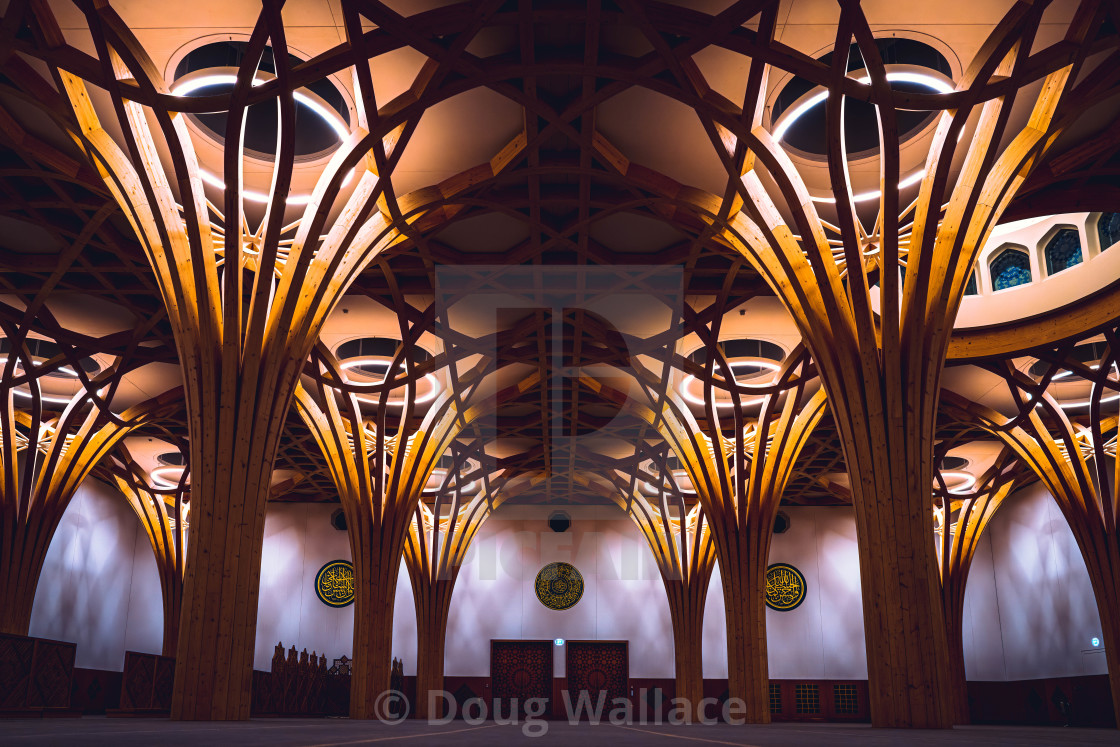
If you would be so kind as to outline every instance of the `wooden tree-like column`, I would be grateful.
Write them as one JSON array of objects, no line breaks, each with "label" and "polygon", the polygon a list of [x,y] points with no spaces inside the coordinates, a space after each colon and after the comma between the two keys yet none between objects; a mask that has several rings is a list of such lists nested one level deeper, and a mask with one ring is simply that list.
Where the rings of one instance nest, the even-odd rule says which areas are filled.
[{"label": "wooden tree-like column", "polygon": [[[27,635],[36,588],[52,537],[77,488],[97,465],[130,431],[153,419],[165,416],[181,405],[177,393],[170,393],[114,414],[108,405],[126,368],[120,361],[91,379],[84,372],[73,349],[67,349],[47,361],[35,361],[27,346],[26,331],[2,324],[8,348],[0,372],[0,601],[0,632]],[[43,393],[41,377],[64,368],[75,373],[82,387],[67,399]]]},{"label": "wooden tree-like column", "polygon": [[[100,173],[137,234],[155,274],[177,342],[188,404],[193,508],[172,716],[177,719],[248,719],[264,516],[278,443],[301,370],[327,316],[354,279],[380,251],[400,240],[403,220],[393,203],[383,215],[376,203],[391,189],[390,176],[417,121],[387,121],[379,115],[368,64],[355,65],[358,124],[323,169],[304,208],[296,211],[289,200],[295,167],[295,90],[308,81],[308,72],[291,68],[279,2],[268,1],[254,27],[231,93],[192,103],[190,98],[172,96],[162,75],[121,18],[106,3],[82,4],[100,66],[60,63],[52,56],[56,86],[68,98],[78,123],[72,134]],[[268,99],[278,103],[278,135],[273,177],[260,223],[251,226],[243,201],[243,136],[248,104]],[[182,109],[228,112],[223,165],[225,195],[217,206],[206,199],[199,164]],[[48,50],[68,50],[46,4],[35,4],[35,32]],[[397,112],[442,78],[440,63],[425,64],[415,86],[390,105]],[[110,136],[92,105],[87,83],[104,90],[113,103],[111,129],[120,128],[121,145]],[[352,5],[345,12],[349,44],[362,45],[362,25]],[[275,78],[257,86],[258,67],[268,46],[276,63]]]},{"label": "wooden tree-like column", "polygon": [[[406,387],[407,379],[394,377],[402,363],[407,344],[392,363],[383,384],[352,385],[328,350],[317,348],[313,366],[311,390],[299,385],[295,405],[327,461],[347,519],[355,576],[354,670],[352,682],[350,716],[354,718],[375,718],[375,702],[389,685],[393,614],[397,577],[408,530],[425,487],[440,459],[461,431],[481,410],[464,406],[491,365],[485,360],[459,381],[460,387],[437,396],[425,414],[416,415],[415,382]],[[364,413],[358,392],[377,393],[377,416],[371,421]],[[388,393],[405,390],[403,411],[389,418]],[[368,409],[371,398],[364,397]]]},{"label": "wooden tree-like column", "polygon": [[690,709],[685,714],[690,721],[711,716],[698,711],[704,697],[702,655],[703,622],[708,590],[716,558],[711,532],[699,501],[688,507],[663,458],[654,460],[655,474],[634,476],[658,489],[651,496],[634,484],[637,480],[615,479],[615,489],[609,490],[609,497],[629,515],[646,539],[663,581],[669,606],[674,640],[675,698],[684,698]]},{"label": "wooden tree-like column", "polygon": [[[830,401],[850,476],[858,531],[872,721],[879,727],[950,727],[940,591],[930,534],[929,495],[934,475],[933,448],[940,379],[953,322],[978,252],[1018,187],[1060,133],[1059,104],[1071,89],[1099,26],[1097,2],[1081,2],[1062,43],[1080,51],[1062,55],[1032,49],[1035,31],[1049,2],[1017,3],[997,26],[951,93],[914,97],[892,91],[871,28],[858,2],[842,2],[831,65],[789,60],[790,69],[826,82],[826,135],[830,206],[818,209],[799,171],[768,127],[765,97],[770,64],[754,58],[739,121],[720,110],[711,119],[723,128],[729,189],[735,195],[712,220],[724,222],[722,236],[755,266],[789,309],[811,353]],[[853,195],[843,137],[843,105],[847,95],[871,100],[879,107],[880,127],[878,212],[864,210]],[[898,187],[903,180],[897,112],[908,107],[943,111],[932,140],[917,198],[907,206]],[[1020,89],[1041,76],[1042,86],[1025,126],[1014,129],[1011,107]],[[714,98],[691,59],[681,61],[681,83],[709,102]],[[856,43],[867,68],[867,85],[848,77],[849,46]],[[763,13],[756,42],[765,46],[775,31],[775,7]],[[958,170],[953,161],[959,149],[964,151]],[[826,221],[819,210],[836,213]],[[963,137],[968,122],[976,129]],[[876,215],[868,228],[861,221]]]},{"label": "wooden tree-like column", "polygon": [[[455,582],[472,540],[483,523],[508,498],[539,483],[544,477],[539,474],[510,475],[507,470],[493,477],[486,473],[478,475],[466,474],[457,479],[449,500],[445,499],[442,489],[431,507],[421,501],[416,504],[405,541],[404,558],[412,586],[417,620],[416,700],[413,711],[416,719],[442,718],[442,698],[432,699],[432,694],[443,691],[444,665],[447,621]],[[477,481],[482,486],[473,496],[464,494],[458,483]],[[450,480],[454,467],[447,472]]]},{"label": "wooden tree-like column", "polygon": [[162,655],[174,658],[178,642],[186,556],[185,549],[189,524],[189,498],[186,482],[189,471],[185,469],[176,487],[170,489],[158,488],[148,484],[141,470],[127,454],[121,453],[105,469],[141,522],[152,548],[160,579],[163,604],[163,632]]},{"label": "wooden tree-like column", "polygon": [[[1114,712],[1120,713],[1120,492],[1120,463],[1116,453],[1120,382],[1117,372],[1120,331],[1110,327],[1106,332],[1101,360],[1093,365],[1070,357],[1070,346],[1040,355],[1051,364],[1035,380],[1008,366],[1000,369],[1020,410],[1011,418],[982,405],[953,396],[952,405],[1001,438],[1038,477],[1056,501],[1075,537],[1090,577],[1101,622],[1101,637],[1105,648]],[[1089,398],[1059,399],[1056,390],[1079,381],[1089,385]]]},{"label": "wooden tree-like column", "polygon": [[[768,723],[770,719],[765,617],[765,577],[774,522],[783,493],[798,456],[825,410],[826,400],[822,389],[810,394],[810,360],[803,348],[789,355],[771,385],[752,387],[736,383],[730,366],[716,345],[711,345],[706,378],[706,419],[702,426],[679,394],[664,391],[663,378],[638,368],[637,377],[649,397],[645,403],[622,394],[617,395],[624,406],[655,427],[670,446],[697,495],[720,566],[726,611],[729,695],[745,703],[744,718],[750,723]],[[722,386],[733,393],[731,416],[719,415],[712,395],[714,384],[712,369],[719,362]],[[750,409],[761,408],[752,416]]]},{"label": "wooden tree-like column", "polygon": [[946,489],[942,477],[938,475],[939,489],[935,491],[940,505],[935,506],[935,536],[941,580],[942,602],[947,649],[946,667],[948,674],[954,724],[970,724],[963,642],[963,623],[965,592],[972,562],[984,532],[1006,497],[1023,484],[1022,476],[1017,473],[1012,453],[1008,449],[990,469],[977,479],[977,487],[965,494],[954,494]]}]

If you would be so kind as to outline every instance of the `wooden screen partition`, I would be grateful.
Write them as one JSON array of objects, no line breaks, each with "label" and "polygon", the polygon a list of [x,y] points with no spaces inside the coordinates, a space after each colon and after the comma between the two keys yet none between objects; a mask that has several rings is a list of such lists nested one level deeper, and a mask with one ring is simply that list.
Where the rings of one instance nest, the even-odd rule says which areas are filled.
[{"label": "wooden screen partition", "polygon": [[[610,712],[618,698],[629,699],[628,641],[568,641],[566,645],[566,673],[568,697],[573,709],[573,714],[581,696],[586,692],[591,711],[597,711],[600,700],[605,695],[600,715],[605,718]],[[588,708],[582,708],[581,718],[589,718]]]},{"label": "wooden screen partition", "polygon": [[504,718],[510,715],[515,699],[518,712],[522,715],[526,714],[525,702],[531,698],[544,698],[548,704],[544,710],[545,715],[550,713],[552,702],[553,672],[553,641],[515,640],[491,640],[491,714],[500,713]]},{"label": "wooden screen partition", "polygon": [[76,646],[71,643],[0,633],[0,715],[19,716],[30,716],[69,711]]},{"label": "wooden screen partition", "polygon": [[120,714],[163,713],[170,713],[175,666],[175,658],[126,650],[120,697]]}]

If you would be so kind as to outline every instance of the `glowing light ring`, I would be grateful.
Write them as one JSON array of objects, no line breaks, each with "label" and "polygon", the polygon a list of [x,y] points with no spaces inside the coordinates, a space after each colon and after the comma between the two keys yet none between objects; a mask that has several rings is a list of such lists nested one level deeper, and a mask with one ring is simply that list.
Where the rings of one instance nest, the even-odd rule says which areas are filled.
[{"label": "glowing light ring", "polygon": [[[153,486],[158,488],[167,489],[177,489],[179,486],[179,480],[186,468],[178,466],[163,466],[154,469],[149,472],[149,477]],[[164,476],[173,473],[177,476],[174,482]]]},{"label": "glowing light ring", "polygon": [[[1070,402],[1057,402],[1058,406],[1063,409],[1072,409],[1091,406],[1092,399]],[[1051,381],[1055,381],[1075,375],[1073,371],[1067,369],[1060,372],[1052,377]],[[1120,392],[1109,397],[1102,397],[1099,402],[1103,404],[1115,401],[1120,400]],[[1120,374],[1120,368],[1117,363],[1113,363],[1112,368],[1115,373]],[[1091,370],[1099,370],[1100,363],[1090,366]],[[1116,381],[1118,377],[1110,376],[1108,380]],[[1037,406],[1042,404],[1040,401]]]},{"label": "glowing light ring", "polygon": [[[433,400],[437,397],[442,387],[437,377],[431,373],[427,373],[422,380],[428,384],[428,391],[414,400],[414,404],[424,404]],[[388,369],[392,363],[382,358],[354,358],[341,363],[341,369],[347,370],[366,365],[378,365]],[[411,384],[404,384],[406,391],[405,397],[397,399],[390,399],[385,403],[389,406],[403,406],[409,401],[407,392],[411,390]],[[359,402],[374,405],[381,404],[377,399],[355,395]],[[345,382],[349,384],[359,383],[346,378]],[[384,375],[380,380],[373,383],[380,384],[384,383]]]},{"label": "glowing light ring", "polygon": [[[77,378],[78,376],[77,372],[73,369],[67,366],[63,366],[47,375],[62,374],[68,377]],[[9,359],[6,357],[0,357],[0,366],[6,365]],[[22,369],[22,362],[16,359],[15,366],[16,369]]]},{"label": "glowing light ring", "polygon": [[968,493],[975,487],[977,482],[975,476],[968,472],[964,471],[941,471],[940,474],[943,479],[950,478],[954,478],[962,480],[962,482],[953,486],[952,488],[947,488],[947,493],[957,494]]},{"label": "glowing light ring", "polygon": [[[689,388],[697,381],[694,376],[690,374],[682,381],[680,388],[680,392],[683,398],[692,405],[705,406],[706,402],[692,393]],[[760,397],[742,402],[740,406],[747,407],[763,403],[767,397]],[[734,402],[730,401],[725,402],[721,401],[717,401],[713,405],[718,408],[723,407],[725,408],[734,406]]]},{"label": "glowing light ring", "polygon": [[[1091,399],[1087,400],[1072,402],[1058,402],[1059,407],[1063,409],[1070,409],[1089,406],[1093,403]],[[1099,402],[1103,404],[1115,401],[1120,400],[1120,392],[1110,397],[1102,397]]]},{"label": "glowing light ring", "polygon": [[[810,110],[826,100],[830,93],[826,90],[813,95],[792,109],[787,111],[775,127],[772,134],[776,142],[780,142],[793,124]],[[887,82],[897,82],[910,83],[927,87],[937,93],[949,93],[956,90],[952,84],[938,77],[914,72],[899,71],[886,73]],[[904,189],[920,182],[925,176],[925,170],[919,170],[898,181],[898,189]],[[852,195],[852,201],[856,203],[879,199],[881,195],[880,189]],[[835,203],[835,197],[820,197],[812,196],[812,201],[822,203]],[[858,83],[869,85],[870,78],[866,75],[855,79]]]},{"label": "glowing light ring", "polygon": [[[351,134],[348,126],[338,113],[322,105],[317,101],[298,90],[293,92],[294,99],[324,120],[335,133],[341,143]],[[171,91],[171,95],[184,97],[200,89],[215,85],[232,85],[237,83],[237,76],[232,74],[214,74],[189,79],[176,84]],[[204,182],[216,188],[226,190],[226,182],[214,174],[199,166],[199,173]],[[242,190],[242,198],[253,203],[266,204],[270,202],[270,195],[250,190]],[[312,194],[288,195],[285,199],[285,204],[297,206],[310,204]],[[266,79],[254,78],[251,86],[256,87],[266,82]],[[344,186],[349,183],[353,176],[352,171],[344,182]]]},{"label": "glowing light ring", "polygon": [[[40,401],[56,404],[70,404],[79,395],[84,395],[81,399],[90,398],[89,392],[81,391],[74,394],[67,398],[50,396],[40,393]],[[12,393],[26,399],[34,399],[34,395],[19,388],[13,388]],[[101,389],[97,391],[97,396],[102,397],[105,389]]]}]

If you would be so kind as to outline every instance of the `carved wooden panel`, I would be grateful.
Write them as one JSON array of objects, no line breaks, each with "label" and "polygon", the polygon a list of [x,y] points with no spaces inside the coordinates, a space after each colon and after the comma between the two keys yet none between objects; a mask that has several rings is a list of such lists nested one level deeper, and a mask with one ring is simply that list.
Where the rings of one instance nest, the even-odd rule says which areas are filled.
[{"label": "carved wooden panel", "polygon": [[31,674],[34,644],[34,639],[21,636],[0,634],[0,709],[12,709],[23,708],[26,704],[26,696]]},{"label": "carved wooden panel", "polygon": [[158,655],[126,651],[122,682],[120,707],[122,711],[147,710],[169,711],[171,707],[171,698],[175,667],[175,658]]},{"label": "carved wooden panel", "polygon": [[519,712],[525,713],[525,702],[531,698],[542,698],[551,702],[553,671],[552,641],[491,641],[491,696],[498,704],[504,716],[511,712],[511,699],[516,699]]},{"label": "carved wooden panel", "polygon": [[572,703],[577,704],[582,692],[587,692],[593,709],[605,691],[604,714],[609,713],[615,698],[627,698],[629,694],[628,655],[628,643],[624,641],[568,641],[566,648],[567,689]]},{"label": "carved wooden panel", "polygon": [[75,644],[13,635],[0,635],[0,709],[11,711],[54,709],[64,709],[69,708],[76,648]]}]

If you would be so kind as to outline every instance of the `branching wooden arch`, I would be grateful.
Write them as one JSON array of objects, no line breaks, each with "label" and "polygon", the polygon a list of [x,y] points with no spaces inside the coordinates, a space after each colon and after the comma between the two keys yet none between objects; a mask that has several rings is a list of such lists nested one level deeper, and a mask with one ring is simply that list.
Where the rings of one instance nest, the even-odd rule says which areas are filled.
[{"label": "branching wooden arch", "polygon": [[[0,610],[0,632],[27,635],[36,587],[52,537],[75,491],[102,459],[134,428],[176,412],[181,405],[180,392],[169,392],[116,414],[109,405],[122,376],[136,364],[120,359],[91,378],[80,365],[80,356],[71,346],[60,346],[60,352],[48,360],[37,361],[28,347],[28,326],[18,328],[1,321],[7,350],[0,379],[0,523],[0,595],[6,602]],[[74,373],[79,391],[66,397],[49,396],[43,392],[42,378],[63,368]],[[36,310],[28,309],[33,319]]]},{"label": "branching wooden arch", "polygon": [[482,484],[475,494],[469,495],[459,486],[472,475],[464,475],[450,492],[449,503],[443,500],[445,491],[441,489],[432,507],[421,501],[416,502],[404,544],[404,558],[412,585],[418,631],[416,700],[414,707],[416,719],[441,718],[444,713],[431,711],[430,693],[442,692],[447,622],[453,592],[460,568],[480,527],[505,501],[540,482],[545,477],[534,473],[511,474],[507,469],[492,476],[482,468],[473,480]]},{"label": "branching wooden arch", "polygon": [[[948,402],[959,414],[995,434],[1034,472],[1054,498],[1071,529],[1085,561],[1097,602],[1112,692],[1114,707],[1120,708],[1120,522],[1120,501],[1115,490],[1120,476],[1120,461],[1116,457],[1116,432],[1120,416],[1106,412],[1106,406],[1120,398],[1120,382],[1116,374],[1120,337],[1114,327],[1104,333],[1103,354],[1095,368],[1071,356],[1073,345],[1038,353],[1044,365],[1036,380],[1008,366],[992,366],[992,370],[1001,373],[1019,411],[1008,417],[980,404],[946,393]],[[1090,384],[1090,396],[1081,404],[1060,401],[1054,391],[1054,378],[1063,371]]]},{"label": "branching wooden arch", "polygon": [[178,632],[182,609],[182,593],[186,562],[186,548],[189,525],[189,490],[187,484],[190,470],[184,470],[174,488],[159,488],[149,484],[142,470],[123,449],[118,449],[117,455],[102,465],[101,471],[108,473],[112,483],[124,497],[140,521],[153,551],[160,580],[163,605],[163,633],[162,654],[173,658],[178,642]]}]

